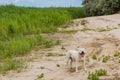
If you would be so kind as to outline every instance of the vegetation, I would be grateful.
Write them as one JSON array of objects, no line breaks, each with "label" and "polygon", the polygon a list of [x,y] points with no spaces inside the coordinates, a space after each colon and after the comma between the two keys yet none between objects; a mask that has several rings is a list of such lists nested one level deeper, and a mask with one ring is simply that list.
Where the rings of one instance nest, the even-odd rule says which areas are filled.
[{"label": "vegetation", "polygon": [[83,4],[85,9],[86,14],[94,16],[97,15],[103,15],[112,14],[118,12],[120,9],[120,0],[83,0]]},{"label": "vegetation", "polygon": [[81,25],[84,25],[89,22],[86,20],[81,20]]},{"label": "vegetation", "polygon": [[44,78],[44,73],[41,73],[40,76],[39,74],[35,80],[40,80]]},{"label": "vegetation", "polygon": [[118,62],[120,63],[120,59]]},{"label": "vegetation", "polygon": [[[46,33],[56,32],[57,31],[57,27],[69,21],[74,18],[76,18],[85,17],[83,8],[29,8],[21,7],[17,7],[13,5],[9,5],[5,6],[0,6],[0,14],[1,12],[0,19],[0,40],[4,40],[8,39],[12,37],[12,38],[19,35],[27,35],[31,34]],[[48,14],[49,13],[51,14]]]},{"label": "vegetation", "polygon": [[6,60],[2,60],[4,61],[0,63],[0,73],[6,73],[6,71],[11,70],[15,70],[19,71],[21,69],[26,67],[26,64],[24,60],[10,59],[4,59]]},{"label": "vegetation", "polygon": [[50,48],[55,45],[60,45],[61,41],[60,43],[60,40],[47,40],[46,42],[45,40],[43,44],[45,48]]},{"label": "vegetation", "polygon": [[91,29],[87,27],[85,27],[80,30],[81,31],[85,32],[86,31],[93,30],[95,29]]},{"label": "vegetation", "polygon": [[78,32],[80,30],[63,30],[58,32],[61,32],[59,33],[71,34]]},{"label": "vegetation", "polygon": [[45,69],[45,67],[43,66],[41,66],[40,69]]},{"label": "vegetation", "polygon": [[[1,4],[0,9],[0,71],[1,73],[5,71],[12,70],[14,70],[21,67],[21,69],[23,64],[20,59],[14,60],[14,58],[18,56],[22,56],[28,54],[30,50],[34,47],[38,45],[41,45],[42,47],[49,48],[55,45],[59,45],[60,44],[60,40],[55,40],[55,41],[47,39],[46,39],[39,34],[44,33],[52,33],[57,32],[57,29],[59,26],[68,22],[72,19],[75,18],[85,17],[84,10],[83,8],[43,8],[25,7],[19,7],[12,5],[8,5],[2,6]],[[9,62],[9,64],[5,64],[8,62]],[[17,63],[18,63],[18,65],[14,65]]]},{"label": "vegetation", "polygon": [[116,52],[114,55],[114,57],[120,57],[120,52]]},{"label": "vegetation", "polygon": [[36,45],[44,45],[44,42],[46,42],[43,37],[39,36],[33,36],[29,37],[24,37],[14,38],[9,40],[3,41],[0,42],[1,43],[0,46],[0,54],[1,52],[0,57],[0,61],[3,61],[3,59],[12,58],[14,56],[21,56],[27,54],[27,53],[30,49]]},{"label": "vegetation", "polygon": [[95,70],[97,71],[90,73],[89,71],[88,79],[91,80],[99,80],[99,77],[107,74],[107,71],[105,69],[101,69],[99,70]]},{"label": "vegetation", "polygon": [[107,28],[98,28],[98,31],[101,32],[110,31],[114,29],[117,29],[119,27],[114,27],[114,26],[111,28],[107,26],[105,27]]},{"label": "vegetation", "polygon": [[97,57],[95,53],[92,57],[94,60],[97,60]]},{"label": "vegetation", "polygon": [[57,67],[60,67],[60,64],[56,64]]},{"label": "vegetation", "polygon": [[104,56],[103,58],[103,62],[106,63],[110,58],[110,56]]}]

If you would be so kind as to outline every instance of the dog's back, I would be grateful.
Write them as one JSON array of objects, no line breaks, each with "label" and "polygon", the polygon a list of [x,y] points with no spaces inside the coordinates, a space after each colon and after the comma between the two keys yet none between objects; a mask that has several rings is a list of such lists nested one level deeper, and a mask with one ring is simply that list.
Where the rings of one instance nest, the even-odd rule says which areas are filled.
[{"label": "dog's back", "polygon": [[66,56],[69,60],[70,59],[72,58],[74,61],[78,59],[78,55],[79,55],[78,51],[74,50],[70,50],[66,52]]}]

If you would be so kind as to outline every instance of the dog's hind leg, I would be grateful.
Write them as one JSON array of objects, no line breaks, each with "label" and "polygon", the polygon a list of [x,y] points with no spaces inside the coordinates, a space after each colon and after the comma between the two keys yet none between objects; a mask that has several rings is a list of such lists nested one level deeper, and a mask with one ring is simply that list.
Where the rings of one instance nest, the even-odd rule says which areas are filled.
[{"label": "dog's hind leg", "polygon": [[70,57],[70,68],[72,68],[73,59]]},{"label": "dog's hind leg", "polygon": [[66,57],[64,61],[64,67],[67,67],[69,62],[69,58]]}]

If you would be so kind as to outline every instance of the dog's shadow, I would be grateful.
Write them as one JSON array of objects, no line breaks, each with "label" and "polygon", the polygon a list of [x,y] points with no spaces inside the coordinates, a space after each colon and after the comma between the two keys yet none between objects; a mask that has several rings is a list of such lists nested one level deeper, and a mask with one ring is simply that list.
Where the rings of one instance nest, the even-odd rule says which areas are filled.
[{"label": "dog's shadow", "polygon": [[[72,73],[76,71],[76,68],[74,66],[73,68],[69,68],[68,72],[71,72]],[[80,66],[79,65],[78,70],[84,69]]]}]

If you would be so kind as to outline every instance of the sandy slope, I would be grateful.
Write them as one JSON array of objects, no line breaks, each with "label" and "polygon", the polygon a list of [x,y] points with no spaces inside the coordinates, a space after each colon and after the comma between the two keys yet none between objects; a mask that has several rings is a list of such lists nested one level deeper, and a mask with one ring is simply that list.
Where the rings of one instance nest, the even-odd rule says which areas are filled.
[{"label": "sandy slope", "polygon": [[[59,33],[51,34],[50,33],[48,37],[51,38],[59,39],[62,41],[61,45],[55,46],[51,48],[47,49],[42,49],[39,47],[34,50],[31,51],[29,58],[28,67],[26,70],[19,73],[15,72],[11,72],[8,74],[4,75],[0,75],[0,80],[36,80],[38,75],[44,73],[44,77],[42,79],[38,79],[39,80],[87,80],[88,73],[83,70],[83,66],[81,65],[80,64],[79,71],[78,73],[74,72],[74,68],[72,69],[66,68],[63,66],[64,60],[65,51],[61,49],[62,45],[68,50],[71,49],[75,49],[78,47],[76,46],[84,47],[86,48],[87,56],[90,60],[90,62],[87,62],[87,70],[89,71],[93,71],[99,69],[105,69],[108,71],[108,75],[100,78],[102,79],[100,80],[111,80],[108,78],[113,78],[118,74],[119,77],[120,75],[120,67],[117,59],[113,57],[116,51],[120,51],[120,14],[115,14],[113,15],[93,17],[90,17],[82,19],[77,19],[72,21],[74,22],[70,24],[68,28],[59,29],[62,30],[80,30],[75,33],[71,34],[65,34]],[[111,56],[110,60],[106,63],[102,63],[103,55],[109,55]],[[97,57],[101,60],[94,60],[92,59],[92,55],[97,52],[98,52]],[[87,21],[85,25],[81,25],[81,21],[83,20]],[[80,31],[85,28],[90,29],[92,30],[90,30]],[[46,55],[49,54],[54,54],[50,56],[48,56]],[[61,66],[57,67],[58,63]]]}]

